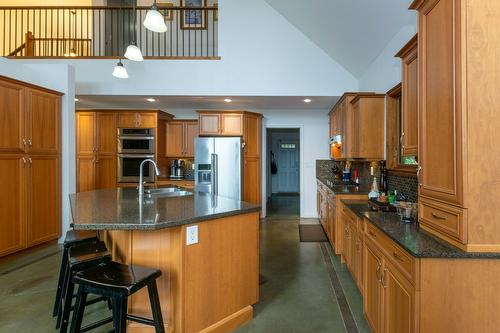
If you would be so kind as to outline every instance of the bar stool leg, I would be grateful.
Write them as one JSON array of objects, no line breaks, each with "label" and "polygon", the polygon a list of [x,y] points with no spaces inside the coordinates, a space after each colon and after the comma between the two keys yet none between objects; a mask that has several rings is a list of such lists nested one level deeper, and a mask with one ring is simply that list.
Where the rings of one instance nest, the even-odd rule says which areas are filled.
[{"label": "bar stool leg", "polygon": [[60,302],[57,315],[56,325],[56,329],[58,329],[61,327],[63,311],[64,304],[66,304],[62,301],[65,300],[67,292],[68,286],[70,283],[71,285],[71,279],[70,274],[71,274],[69,265],[66,265],[66,267],[63,284],[62,286],[62,290],[60,298]]},{"label": "bar stool leg", "polygon": [[87,296],[88,295],[83,286],[79,286],[77,296],[75,307],[73,313],[73,317],[71,323],[70,332],[73,333],[79,333],[81,328],[84,313]]},{"label": "bar stool leg", "polygon": [[[74,284],[72,281],[68,281],[64,296],[64,304],[62,316],[61,318],[60,333],[66,333],[68,328],[70,312],[71,312],[72,301],[74,290]],[[73,275],[69,271],[70,276]],[[66,279],[69,280],[71,279]]]},{"label": "bar stool leg", "polygon": [[64,282],[66,272],[68,264],[68,249],[64,248],[66,249],[63,249],[63,253],[61,265],[59,275],[57,287],[56,297],[55,299],[53,311],[53,315],[51,316],[55,317],[59,314],[61,302],[62,293]]},{"label": "bar stool leg", "polygon": [[164,328],[162,316],[160,303],[157,289],[156,280],[153,280],[152,282],[148,284],[148,289],[149,297],[151,305],[152,312],[154,323],[155,321],[155,329],[156,333],[164,333]]},{"label": "bar stool leg", "polygon": [[114,323],[114,333],[126,333],[127,307],[128,301],[127,303],[128,297],[120,295],[121,296],[114,296],[112,299],[113,325]]}]

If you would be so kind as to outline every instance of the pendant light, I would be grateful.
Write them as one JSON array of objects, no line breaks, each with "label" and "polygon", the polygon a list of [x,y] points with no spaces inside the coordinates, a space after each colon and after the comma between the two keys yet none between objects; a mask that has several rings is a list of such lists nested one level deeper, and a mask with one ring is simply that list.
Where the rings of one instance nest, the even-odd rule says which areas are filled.
[{"label": "pendant light", "polygon": [[143,23],[146,29],[147,29],[154,32],[162,33],[167,31],[167,27],[165,23],[165,20],[162,14],[158,11],[158,7],[156,1],[157,0],[155,0],[150,10],[147,11],[146,17]]},{"label": "pendant light", "polygon": [[120,59],[116,66],[114,68],[112,75],[115,77],[122,79],[126,79],[128,78],[128,74],[126,69]]},{"label": "pendant light", "polygon": [[137,15],[136,6],[136,2],[135,0],[133,1],[134,23],[134,40],[132,40],[132,43],[128,46],[124,55],[127,59],[134,61],[138,61],[139,62],[144,60],[143,57],[142,53],[140,49],[137,45],[135,41],[136,35],[136,27]]}]

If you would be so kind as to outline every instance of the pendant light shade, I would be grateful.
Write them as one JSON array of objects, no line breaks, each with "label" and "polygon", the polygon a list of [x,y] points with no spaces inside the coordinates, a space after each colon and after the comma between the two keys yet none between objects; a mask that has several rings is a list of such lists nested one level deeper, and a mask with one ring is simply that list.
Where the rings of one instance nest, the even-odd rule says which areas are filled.
[{"label": "pendant light shade", "polygon": [[137,61],[139,62],[144,60],[143,57],[142,53],[139,47],[136,46],[135,43],[132,43],[132,44],[128,46],[124,55],[125,57],[126,58],[133,61]]},{"label": "pendant light shade", "polygon": [[128,74],[126,69],[120,59],[116,66],[114,68],[112,75],[115,77],[123,79],[127,79],[128,78]]},{"label": "pendant light shade", "polygon": [[163,16],[158,10],[158,8],[155,0],[150,10],[147,11],[146,17],[143,23],[146,29],[147,29],[154,32],[162,33],[167,31],[167,27]]}]

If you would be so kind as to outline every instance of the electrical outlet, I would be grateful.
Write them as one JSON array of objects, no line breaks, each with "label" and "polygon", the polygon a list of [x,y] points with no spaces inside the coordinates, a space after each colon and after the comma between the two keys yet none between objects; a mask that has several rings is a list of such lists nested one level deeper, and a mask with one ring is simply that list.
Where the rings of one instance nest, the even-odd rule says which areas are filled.
[{"label": "electrical outlet", "polygon": [[188,226],[186,229],[186,245],[190,245],[198,243],[198,225],[194,225],[192,226]]}]

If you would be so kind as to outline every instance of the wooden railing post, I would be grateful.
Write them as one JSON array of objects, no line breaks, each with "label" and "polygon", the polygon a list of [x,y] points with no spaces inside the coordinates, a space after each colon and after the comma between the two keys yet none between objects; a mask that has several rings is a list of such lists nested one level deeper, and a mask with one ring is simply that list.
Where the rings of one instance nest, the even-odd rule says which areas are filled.
[{"label": "wooden railing post", "polygon": [[25,56],[29,57],[33,57],[34,55],[34,38],[32,32],[27,32],[25,35],[25,46],[26,54]]}]

